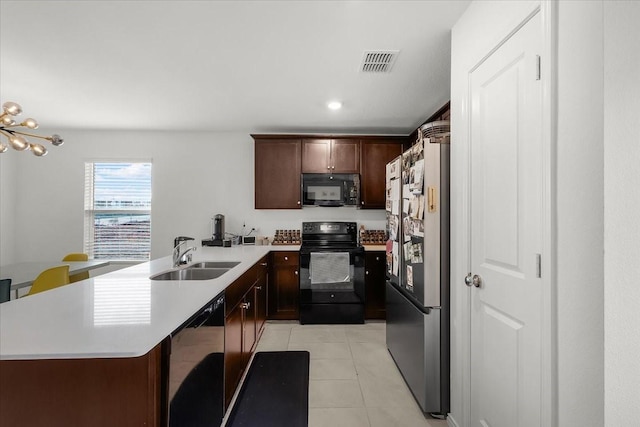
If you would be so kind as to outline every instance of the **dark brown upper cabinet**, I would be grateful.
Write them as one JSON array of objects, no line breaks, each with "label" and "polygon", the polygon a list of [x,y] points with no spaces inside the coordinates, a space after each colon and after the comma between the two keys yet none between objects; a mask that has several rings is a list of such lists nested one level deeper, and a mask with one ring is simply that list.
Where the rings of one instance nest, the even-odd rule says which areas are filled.
[{"label": "dark brown upper cabinet", "polygon": [[301,139],[282,139],[254,136],[255,142],[255,209],[298,209],[302,208],[301,199]]},{"label": "dark brown upper cabinet", "polygon": [[382,138],[378,139],[373,139],[361,140],[360,147],[361,202],[361,208],[366,209],[384,209],[385,205],[386,181],[385,182],[386,164],[397,157],[402,154],[404,138]]},{"label": "dark brown upper cabinet", "polygon": [[360,173],[360,167],[359,148],[360,144],[358,139],[348,138],[332,139],[324,138],[302,139],[302,173]]}]

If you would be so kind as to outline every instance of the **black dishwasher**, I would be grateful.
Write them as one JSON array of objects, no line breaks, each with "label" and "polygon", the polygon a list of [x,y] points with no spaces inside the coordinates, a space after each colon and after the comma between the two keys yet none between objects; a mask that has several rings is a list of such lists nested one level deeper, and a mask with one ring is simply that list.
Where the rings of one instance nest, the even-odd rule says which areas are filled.
[{"label": "black dishwasher", "polygon": [[172,335],[170,342],[168,394],[169,407],[168,416],[170,427],[184,427],[219,426],[222,422],[224,411],[224,294],[220,294]]}]

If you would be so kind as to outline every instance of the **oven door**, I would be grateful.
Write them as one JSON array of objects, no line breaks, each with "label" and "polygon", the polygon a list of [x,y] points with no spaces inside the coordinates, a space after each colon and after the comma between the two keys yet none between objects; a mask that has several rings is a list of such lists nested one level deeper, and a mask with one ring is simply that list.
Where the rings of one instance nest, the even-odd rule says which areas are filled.
[{"label": "oven door", "polygon": [[300,304],[364,304],[365,298],[364,273],[364,248],[360,247],[354,248],[335,248],[326,247],[322,248],[300,248]]}]

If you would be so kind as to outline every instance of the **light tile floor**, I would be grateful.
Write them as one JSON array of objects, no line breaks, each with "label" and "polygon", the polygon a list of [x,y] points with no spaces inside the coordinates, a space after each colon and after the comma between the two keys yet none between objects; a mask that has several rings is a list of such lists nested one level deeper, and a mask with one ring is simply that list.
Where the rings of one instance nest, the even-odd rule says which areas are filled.
[{"label": "light tile floor", "polygon": [[363,325],[301,325],[297,322],[269,321],[266,326],[256,351],[306,350],[310,352],[309,417],[309,427],[447,427],[447,421],[432,419],[423,415],[400,374],[387,350],[385,340],[385,323],[381,321],[367,323]]}]

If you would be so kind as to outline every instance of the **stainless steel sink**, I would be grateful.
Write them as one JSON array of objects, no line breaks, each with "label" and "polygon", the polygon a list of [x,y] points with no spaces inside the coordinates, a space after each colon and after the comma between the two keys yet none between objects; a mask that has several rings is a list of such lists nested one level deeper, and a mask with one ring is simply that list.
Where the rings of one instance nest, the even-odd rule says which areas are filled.
[{"label": "stainless steel sink", "polygon": [[213,268],[221,268],[230,269],[240,264],[240,262],[234,261],[204,261],[202,262],[197,262],[190,265],[186,268],[192,269]]},{"label": "stainless steel sink", "polygon": [[204,268],[202,267],[198,268],[188,267],[190,268],[177,269],[154,275],[149,278],[152,280],[210,280],[219,277],[228,271],[230,268]]}]

